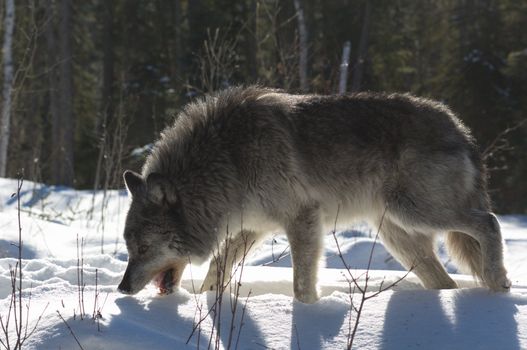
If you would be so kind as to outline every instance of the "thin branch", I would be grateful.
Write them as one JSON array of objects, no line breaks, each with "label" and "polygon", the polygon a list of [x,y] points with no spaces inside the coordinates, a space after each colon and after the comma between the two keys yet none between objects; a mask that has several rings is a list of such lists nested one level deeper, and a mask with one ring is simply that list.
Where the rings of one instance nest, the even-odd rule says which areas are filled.
[{"label": "thin branch", "polygon": [[239,342],[241,334],[241,330],[244,323],[243,322],[244,317],[246,312],[246,308],[248,303],[249,298],[252,292],[252,290],[250,290],[245,300],[244,306],[243,306],[242,310],[242,314],[240,320],[240,327],[238,328],[238,332],[235,347],[235,349],[238,349]]},{"label": "thin branch", "polygon": [[44,308],[42,312],[39,316],[34,326],[31,330],[25,337],[24,341],[30,338],[36,330],[43,316],[49,305],[49,301]]},{"label": "thin branch", "polygon": [[85,350],[84,349],[80,343],[78,339],[70,326],[62,316],[60,312],[58,310],[56,311],[58,315],[63,322],[66,326],[77,343],[80,349],[83,350]]},{"label": "thin branch", "polygon": [[263,262],[262,266],[268,266],[281,260],[287,256],[291,255],[285,252],[290,249],[290,245],[287,245],[277,257],[275,257],[274,252],[274,244],[275,240],[273,239],[271,246],[272,260],[264,263]]},{"label": "thin branch", "polygon": [[22,343],[22,329],[23,321],[22,317],[23,313],[22,298],[22,280],[23,276],[22,269],[22,248],[23,244],[22,239],[21,212],[20,214],[20,194],[22,186],[24,181],[22,175],[20,175],[17,181],[18,186],[17,189],[17,209],[18,231],[18,273],[19,285],[18,289],[19,305],[19,317],[17,331],[18,340],[17,343],[21,349]]},{"label": "thin branch", "polygon": [[511,150],[511,148],[508,144],[508,141],[505,136],[523,126],[527,122],[527,118],[520,121],[514,125],[503,130],[498,134],[495,138],[485,149],[482,154],[485,161],[493,156],[497,153],[503,151]]},{"label": "thin branch", "polygon": [[[380,220],[371,250],[369,255],[367,267],[365,272],[357,277],[353,276],[350,267],[345,260],[338,240],[336,236],[336,229],[340,206],[337,207],[337,212],[333,229],[332,234],[336,244],[338,255],[344,266],[347,274],[343,273],[349,287],[350,313],[348,321],[347,349],[351,349],[353,344],[360,320],[361,315],[366,301],[377,296],[381,293],[393,287],[403,280],[412,271],[415,266],[415,264],[406,273],[406,274],[387,286],[384,285],[384,280],[380,283],[379,290],[367,296],[368,286],[370,278],[369,274],[373,258],[373,253],[378,240],[388,207],[388,205],[386,205]],[[358,306],[355,305],[354,300],[354,296],[357,289],[361,293],[361,298]],[[358,282],[358,280],[364,276],[365,281],[362,287]],[[355,312],[355,323],[352,322],[352,313]]]}]

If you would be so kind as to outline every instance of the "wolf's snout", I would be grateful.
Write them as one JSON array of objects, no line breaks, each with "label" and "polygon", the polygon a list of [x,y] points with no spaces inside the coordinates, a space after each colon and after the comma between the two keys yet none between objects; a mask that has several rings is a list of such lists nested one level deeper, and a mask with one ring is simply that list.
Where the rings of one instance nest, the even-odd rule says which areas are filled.
[{"label": "wolf's snout", "polygon": [[122,280],[118,286],[118,291],[124,294],[128,294],[128,295],[137,293],[133,290],[130,280],[131,282],[129,268],[128,266],[127,268],[124,275]]},{"label": "wolf's snout", "polygon": [[121,293],[131,295],[129,294],[133,294],[133,292],[129,282],[127,279],[123,279],[119,285],[118,287],[118,291]]}]

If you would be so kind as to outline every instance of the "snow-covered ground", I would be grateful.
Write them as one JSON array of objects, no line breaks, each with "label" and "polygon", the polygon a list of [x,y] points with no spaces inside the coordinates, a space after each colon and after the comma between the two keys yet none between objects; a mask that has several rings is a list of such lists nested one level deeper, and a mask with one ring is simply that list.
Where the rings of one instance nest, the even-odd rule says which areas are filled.
[{"label": "snow-covered ground", "polygon": [[[30,328],[45,310],[36,330],[25,344],[27,349],[161,349],[207,348],[258,349],[345,349],[356,312],[350,313],[349,285],[332,234],[326,237],[326,266],[320,273],[321,299],[314,305],[304,305],[292,299],[292,270],[285,237],[277,232],[248,260],[243,272],[237,305],[231,293],[223,294],[221,308],[215,307],[220,329],[211,336],[214,314],[207,312],[216,305],[217,295],[213,292],[196,294],[205,273],[205,266],[192,266],[185,271],[180,291],[167,296],[159,296],[151,285],[135,296],[124,296],[115,291],[126,266],[127,253],[121,236],[128,203],[126,191],[90,192],[25,182],[20,195],[23,244],[23,280],[25,301],[32,297],[29,309]],[[507,248],[506,260],[513,286],[510,294],[493,294],[475,284],[470,276],[458,275],[441,248],[440,254],[449,271],[463,288],[458,290],[424,290],[411,273],[393,288],[365,302],[353,346],[357,349],[527,349],[527,216],[500,216],[500,220]],[[11,293],[10,268],[16,265],[18,233],[17,198],[11,196],[17,189],[17,180],[0,179],[0,315],[5,322]],[[337,231],[336,235],[346,261],[362,279],[374,241],[375,232],[363,224]],[[369,282],[372,293],[396,280],[406,273],[378,242],[374,250]],[[81,320],[79,316],[79,265],[83,266],[84,310],[89,316]],[[90,317],[98,309],[101,316],[97,323]],[[362,295],[353,293],[356,306]],[[6,340],[0,332],[0,340]]]}]

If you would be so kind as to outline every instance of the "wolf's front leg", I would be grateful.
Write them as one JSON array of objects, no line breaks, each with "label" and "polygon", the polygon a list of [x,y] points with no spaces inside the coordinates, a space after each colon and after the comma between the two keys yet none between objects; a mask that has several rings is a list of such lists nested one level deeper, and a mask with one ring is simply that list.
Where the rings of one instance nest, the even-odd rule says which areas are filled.
[{"label": "wolf's front leg", "polygon": [[311,206],[303,206],[286,226],[286,232],[292,253],[294,294],[296,299],[304,303],[313,303],[318,300],[318,296],[316,288],[317,280],[317,275],[323,249],[323,244],[322,229],[320,221],[320,213],[317,205]]},{"label": "wolf's front leg", "polygon": [[210,263],[208,272],[201,288],[201,292],[222,289],[229,283],[231,277],[233,266],[236,265],[246,257],[254,249],[256,245],[260,243],[262,239],[262,235],[253,231],[243,230],[233,237],[228,237],[221,246],[219,251],[212,259]]}]

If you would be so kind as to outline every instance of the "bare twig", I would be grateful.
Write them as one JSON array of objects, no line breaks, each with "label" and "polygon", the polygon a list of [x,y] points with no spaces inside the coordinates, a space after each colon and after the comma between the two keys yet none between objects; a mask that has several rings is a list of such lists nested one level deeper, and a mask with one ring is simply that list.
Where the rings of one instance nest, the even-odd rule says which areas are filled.
[{"label": "bare twig", "polygon": [[251,291],[250,290],[245,300],[245,302],[242,310],[242,314],[240,320],[240,326],[238,329],[238,333],[236,341],[235,349],[238,349],[239,342],[242,328],[243,324],[244,324],[243,321],[246,311],[247,304],[250,296],[251,295]]},{"label": "bare twig", "polygon": [[[22,250],[23,246],[22,237],[21,212],[20,194],[23,184],[23,178],[20,174],[17,183],[17,191],[11,197],[17,196],[18,244],[12,244],[18,247],[18,254],[17,261],[14,268],[10,266],[11,295],[7,312],[5,316],[0,315],[0,326],[4,339],[0,339],[0,344],[7,350],[13,349],[20,350],[25,342],[32,336],[35,331],[47,308],[46,306],[31,329],[29,326],[29,315],[31,304],[31,296],[32,298],[31,287],[26,303],[23,293]],[[14,323],[14,327],[15,339],[11,339],[10,331],[11,319]],[[24,304],[25,302],[26,312],[23,311]]]},{"label": "bare twig", "polygon": [[[381,293],[396,286],[400,282],[413,270],[413,267],[404,275],[395,281],[384,287],[384,279],[381,283],[377,291],[369,295],[367,295],[370,276],[369,274],[373,258],[373,254],[388,207],[387,204],[380,219],[380,220],[368,260],[366,271],[364,275],[364,285],[361,286],[358,281],[361,276],[355,277],[351,271],[350,267],[345,260],[339,243],[336,234],[336,229],[340,206],[338,207],[333,230],[332,232],[336,245],[339,257],[344,265],[347,276],[344,275],[349,285],[350,313],[348,321],[348,327],[347,348],[348,350],[352,348],[353,344],[360,320],[361,315],[366,301],[377,296]],[[361,296],[358,306],[355,305],[354,300],[355,290],[358,290]],[[352,313],[355,312],[355,322],[352,322]]]},{"label": "bare twig", "polygon": [[[232,289],[231,292],[231,315],[232,313],[230,331],[228,340],[227,349],[230,349],[232,342],[234,334],[235,324],[235,318],[237,309],[239,302],[240,291],[241,285],[241,278],[243,273],[245,262],[246,257],[249,251],[252,247],[255,242],[248,242],[248,236],[244,234],[243,227],[243,223],[242,221],[240,236],[241,234],[244,241],[243,253],[241,261],[238,264],[234,272],[231,276],[235,276],[238,275],[236,270],[239,269],[239,279],[234,278],[234,296],[232,296]],[[237,339],[236,344],[236,349],[243,324],[243,319],[249,295],[252,293],[249,291],[247,298],[243,307],[242,314],[239,323]],[[234,255],[236,256],[237,252],[235,250]]]},{"label": "bare twig", "polygon": [[[234,73],[235,68],[237,40],[237,35],[232,38],[227,37],[223,31],[220,34],[220,28],[216,28],[213,33],[207,27],[207,38],[204,42],[202,52],[198,57],[200,74],[201,76],[202,87],[205,92],[212,92],[218,89],[229,85],[231,78]],[[228,27],[224,32],[229,32]]]},{"label": "bare twig", "polygon": [[[225,344],[223,345],[225,349],[237,348],[239,343],[248,301],[252,292],[249,291],[244,303],[239,320],[237,317],[239,300],[241,289],[241,280],[243,273],[245,260],[249,251],[255,242],[253,241],[249,242],[248,236],[243,229],[243,217],[241,223],[240,237],[234,239],[243,239],[243,248],[237,248],[230,246],[234,242],[227,225],[227,234],[222,245],[218,240],[216,250],[222,253],[214,254],[211,265],[216,267],[216,272],[215,299],[213,303],[209,308],[205,315],[203,315],[203,307],[196,297],[196,312],[195,317],[198,316],[198,320],[195,322],[191,333],[187,340],[187,345],[197,330],[198,334],[197,346],[198,350],[200,346],[200,337],[202,324],[210,315],[212,324],[207,348],[219,349],[221,346],[221,339],[222,331],[221,326],[223,299],[227,287],[229,287],[231,317],[229,330]],[[240,261],[234,266],[236,257],[238,253],[237,249],[243,249],[243,253]],[[195,290],[193,282],[191,287]]]},{"label": "bare twig", "polygon": [[[15,348],[21,348],[23,340],[22,337],[22,328],[23,322],[22,317],[23,313],[22,308],[22,279],[23,275],[22,270],[22,244],[23,246],[22,237],[21,217],[20,208],[20,194],[23,183],[23,179],[21,175],[17,181],[17,209],[18,231],[19,235],[18,236],[18,280],[19,284],[18,289],[18,300],[19,314],[19,318],[17,326],[17,335],[18,339]],[[15,314],[15,321],[16,319],[16,312]]]},{"label": "bare twig", "polygon": [[[48,302],[39,316],[33,327],[28,334],[26,330],[26,334],[24,336],[25,339],[29,339],[33,334],[36,330],[43,316],[49,305],[49,302]],[[29,305],[28,307],[28,316],[29,314]],[[27,323],[26,324],[27,326]],[[26,328],[27,330],[27,327]]]},{"label": "bare twig", "polygon": [[80,343],[78,339],[70,326],[67,322],[62,316],[60,312],[58,310],[56,311],[58,315],[63,322],[66,326],[77,343],[80,349],[83,350],[85,350],[84,349]]},{"label": "bare twig", "polygon": [[518,129],[527,123],[527,119],[524,119],[510,127],[508,127],[500,132],[494,139],[485,149],[482,154],[483,154],[483,160],[487,161],[489,159],[502,152],[509,151],[513,149],[509,144],[509,140],[505,137],[512,132]]},{"label": "bare twig", "polygon": [[96,269],[95,272],[95,285],[94,304],[92,318],[97,324],[97,328],[100,333],[100,319],[102,319],[102,309],[104,306],[108,297],[109,293],[107,293],[105,300],[102,306],[99,306],[99,297],[100,293],[98,290],[98,269]]},{"label": "bare twig", "polygon": [[77,233],[77,280],[78,302],[79,312],[81,320],[83,320],[85,315],[84,294],[85,285],[84,282],[84,239],[82,236],[79,247],[79,236]]},{"label": "bare twig", "polygon": [[277,262],[290,255],[287,251],[290,249],[290,245],[287,245],[278,256],[275,256],[274,251],[274,246],[275,240],[273,239],[271,244],[271,248],[272,260],[264,263],[263,262],[262,266],[267,266]]}]

